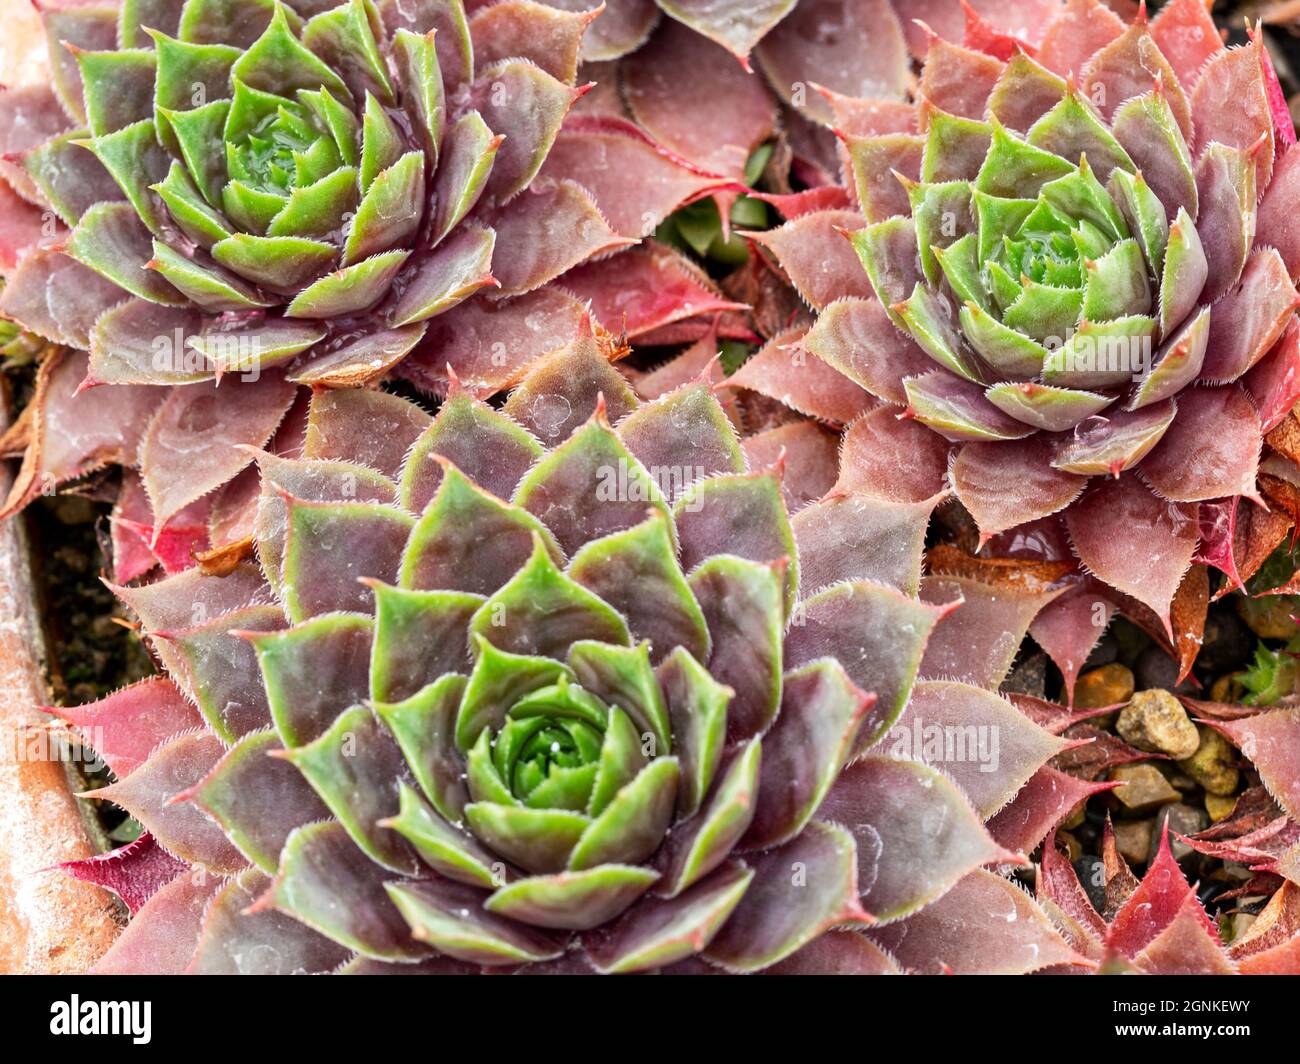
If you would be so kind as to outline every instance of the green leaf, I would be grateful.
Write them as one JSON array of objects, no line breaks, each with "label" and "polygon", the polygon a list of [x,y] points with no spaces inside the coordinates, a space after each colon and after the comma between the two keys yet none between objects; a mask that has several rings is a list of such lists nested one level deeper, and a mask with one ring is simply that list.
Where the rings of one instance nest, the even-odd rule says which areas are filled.
[{"label": "green leaf", "polygon": [[1040,149],[1014,136],[998,120],[992,119],[992,143],[975,180],[975,189],[1002,197],[1036,197],[1045,183],[1077,172],[1076,167],[1053,153]]},{"label": "green leaf", "polygon": [[671,730],[666,703],[650,663],[647,644],[643,642],[635,647],[617,646],[591,640],[576,641],[569,650],[567,662],[579,684],[606,704],[623,708],[643,738],[648,736],[653,742],[651,757],[669,754],[672,748]]},{"label": "green leaf", "polygon": [[477,837],[490,849],[514,864],[532,873],[547,874],[563,871],[576,844],[592,822],[586,815],[566,810],[537,809],[486,802],[474,802],[465,807],[465,817]]},{"label": "green leaf", "polygon": [[631,641],[625,620],[605,602],[562,573],[556,566],[541,536],[533,533],[534,549],[527,563],[479,609],[470,622],[469,632],[509,652],[557,657],[563,654],[577,641],[589,639],[629,646]]},{"label": "green leaf", "polygon": [[476,641],[476,659],[457,714],[455,729],[456,746],[463,753],[469,752],[485,729],[497,730],[503,724],[510,709],[520,698],[538,689],[555,683],[561,677],[573,678],[571,671],[560,661],[537,656],[513,654],[499,649],[480,636]]},{"label": "green leaf", "polygon": [[615,705],[610,709],[595,777],[586,809],[587,814],[594,817],[601,814],[621,788],[633,780],[648,762],[642,748],[642,739],[626,713]]},{"label": "green leaf", "polygon": [[427,806],[414,789],[404,782],[399,784],[399,813],[381,822],[381,826],[396,832],[408,841],[423,860],[438,873],[457,882],[488,889],[498,886],[505,872],[503,863],[471,837],[455,828]]},{"label": "green leaf", "polygon": [[233,180],[222,188],[221,201],[225,214],[242,229],[258,235],[265,234],[270,223],[287,205],[287,197],[283,194],[253,187],[241,180]]},{"label": "green leaf", "polygon": [[180,111],[163,108],[157,112],[166,122],[172,136],[178,144],[189,175],[212,207],[220,207],[223,202],[221,193],[226,177],[224,151],[218,149],[231,112],[231,101],[219,99],[193,109]]},{"label": "green leaf", "polygon": [[302,43],[325,60],[332,69],[339,71],[357,99],[365,92],[375,92],[387,105],[395,103],[395,93],[386,68],[385,60],[374,34],[374,26],[379,23],[379,17],[367,0],[351,0],[331,10],[323,11],[308,20],[302,31]]},{"label": "green leaf", "polygon": [[145,48],[125,48],[114,51],[82,51],[76,55],[82,76],[88,124],[92,134],[98,136],[114,132],[131,124],[152,118],[156,63],[154,50]]},{"label": "green leaf", "polygon": [[642,896],[659,877],[657,873],[647,869],[618,864],[606,864],[579,873],[567,872],[558,875],[530,877],[500,888],[483,904],[488,911],[534,926],[579,931],[597,928],[617,917]]},{"label": "green leaf", "polygon": [[343,248],[342,265],[349,265],[380,251],[384,251],[401,245],[412,237],[419,228],[425,187],[425,158],[420,152],[409,152],[375,177],[360,202]]},{"label": "green leaf", "polygon": [[431,166],[436,166],[442,142],[446,108],[443,79],[434,42],[434,32],[421,35],[414,34],[400,27],[393,37],[393,58],[404,88],[402,102],[418,140],[422,144]]},{"label": "green leaf", "polygon": [[296,237],[263,237],[240,233],[233,235],[213,246],[212,254],[217,261],[242,277],[275,290],[290,291],[317,277],[331,267],[337,255],[336,249],[330,244]]},{"label": "green leaf", "polygon": [[286,95],[299,89],[315,90],[323,87],[341,98],[351,98],[348,88],[336,73],[298,39],[288,24],[284,5],[278,2],[272,20],[264,32],[234,65],[232,75],[255,89]]},{"label": "green leaf", "polygon": [[328,274],[309,285],[292,300],[283,313],[288,317],[311,318],[331,318],[361,312],[372,307],[387,294],[411,252],[395,250],[373,256],[360,262]]},{"label": "green leaf", "polygon": [[153,120],[142,120],[113,133],[78,142],[92,151],[119,186],[146,225],[155,236],[163,236],[166,228],[166,219],[154,200],[150,186],[165,179],[170,160],[155,136]]},{"label": "green leaf", "polygon": [[433,182],[434,217],[430,243],[436,245],[461,222],[478,201],[490,175],[502,138],[494,135],[477,111],[470,111],[459,118],[447,132]]},{"label": "green leaf", "polygon": [[[196,44],[178,40],[154,29],[145,28],[144,32],[152,38],[157,58],[157,75],[154,88],[154,110],[171,111],[184,111],[228,96],[230,92],[230,70],[242,52],[238,49],[224,44]],[[169,133],[168,124],[161,114],[156,119],[158,138],[166,143]]]},{"label": "green leaf", "polygon": [[392,785],[403,763],[398,749],[390,734],[380,727],[370,710],[360,705],[344,711],[321,736],[309,743],[286,750],[282,755],[300,770],[359,848],[377,863],[393,871],[411,874],[417,867],[403,838],[384,825],[384,818],[392,814]]},{"label": "green leaf", "polygon": [[205,310],[214,312],[235,311],[267,307],[272,304],[232,274],[215,266],[205,266],[195,258],[185,256],[154,239],[152,259],[148,263],[149,268],[156,271],[195,304]]},{"label": "green leaf", "polygon": [[[448,821],[458,822],[467,799],[459,757],[454,747],[454,733],[456,716],[467,682],[463,675],[449,672],[401,702],[376,702],[373,708],[395,737],[412,772],[424,793],[441,816]],[[380,619],[376,639],[380,638],[383,623]]]},{"label": "green leaf", "polygon": [[150,234],[131,205],[118,201],[98,203],[86,211],[67,240],[67,254],[132,294],[155,303],[173,306],[185,305],[186,300],[163,276],[147,268],[151,255],[152,242]]},{"label": "green leaf", "polygon": [[361,193],[366,193],[377,176],[396,162],[404,153],[405,144],[397,125],[372,94],[367,93],[361,126],[362,133],[359,177]]},{"label": "green leaf", "polygon": [[166,205],[173,219],[186,236],[205,249],[210,249],[213,245],[231,235],[232,231],[228,222],[221,214],[207,203],[189,176],[185,167],[179,161],[173,161],[165,179],[149,187],[156,192]]},{"label": "green leaf", "polygon": [[607,863],[635,864],[647,859],[658,849],[671,825],[680,769],[676,757],[661,757],[648,764],[631,783],[624,786],[574,843],[567,858],[568,869],[580,871]]},{"label": "green leaf", "polygon": [[674,833],[670,843],[669,862],[665,874],[664,893],[669,897],[675,897],[703,878],[725,861],[751,824],[755,813],[762,753],[761,739],[755,737],[741,747],[731,759],[717,786],[698,815]]},{"label": "green leaf", "polygon": [[359,123],[352,111],[339,102],[327,89],[322,88],[316,91],[299,90],[298,98],[330,133],[343,163],[348,166],[358,167],[360,159],[358,151]]}]

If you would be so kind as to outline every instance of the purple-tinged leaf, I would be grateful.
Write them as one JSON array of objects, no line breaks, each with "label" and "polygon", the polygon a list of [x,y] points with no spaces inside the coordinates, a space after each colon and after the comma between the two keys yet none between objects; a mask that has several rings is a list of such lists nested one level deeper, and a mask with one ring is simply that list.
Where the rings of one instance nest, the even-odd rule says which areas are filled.
[{"label": "purple-tinged leaf", "polygon": [[1278,339],[1286,326],[1293,320],[1300,298],[1281,257],[1272,247],[1255,251],[1247,261],[1239,281],[1213,305],[1204,364],[1200,375],[1203,380],[1218,384],[1236,380],[1259,362]]},{"label": "purple-tinged leaf", "polygon": [[1011,447],[997,443],[967,443],[959,449],[951,467],[950,474],[954,493],[974,518],[983,540],[1017,526],[1058,512],[1071,504],[1086,486],[1086,478],[1054,468],[1052,464],[1053,446],[1039,434]]},{"label": "purple-tinged leaf", "polygon": [[183,974],[190,962],[197,944],[205,911],[225,881],[219,877],[195,870],[188,874],[178,876],[153,894],[106,953],[91,970],[91,974],[108,975],[146,974],[155,976]]},{"label": "purple-tinged leaf", "polygon": [[801,602],[784,642],[784,665],[788,671],[822,657],[837,657],[856,686],[877,695],[877,702],[859,734],[859,747],[873,744],[901,714],[934,626],[950,612],[950,607],[936,607],[906,596],[896,590],[867,582],[854,582],[833,586]]},{"label": "purple-tinged leaf", "polygon": [[839,477],[835,488],[900,502],[918,502],[935,497],[944,490],[948,467],[949,446],[941,436],[910,419],[900,419],[898,407],[883,405],[865,414],[851,425],[844,435],[841,451]]},{"label": "purple-tinged leaf", "polygon": [[683,319],[735,310],[747,310],[747,306],[724,298],[713,281],[697,266],[675,250],[651,239],[610,259],[598,261],[571,271],[560,281],[563,289],[579,299],[590,303],[592,314],[607,329],[631,339]]},{"label": "purple-tinged leaf", "polygon": [[386,884],[389,895],[410,927],[412,937],[452,957],[486,966],[510,965],[543,961],[560,957],[564,948],[558,939],[520,924],[509,918],[491,913],[484,908],[487,892],[443,879],[405,881]]},{"label": "purple-tinged leaf", "polygon": [[249,913],[245,911],[269,885],[267,877],[257,870],[248,870],[224,885],[206,910],[195,953],[187,969],[187,974],[208,975],[285,975],[327,973],[335,969],[349,957],[347,950],[295,920],[273,909]]},{"label": "purple-tinged leaf", "polygon": [[362,576],[395,584],[404,547],[413,530],[414,519],[393,507],[361,502],[311,502],[289,497],[285,553],[281,575],[283,599],[291,619],[298,621],[333,611],[369,611],[371,594],[359,581]]},{"label": "purple-tinged leaf", "polygon": [[848,825],[857,843],[858,887],[864,907],[878,920],[886,922],[904,918],[938,898],[964,876],[985,865],[1016,860],[1017,855],[1001,848],[989,835],[966,796],[939,771],[914,761],[867,755],[850,765],[832,787],[818,813],[827,820]]},{"label": "purple-tinged leaf", "polygon": [[809,94],[796,101],[792,96],[796,86],[814,82],[846,96],[862,98],[901,98],[907,89],[909,61],[900,21],[886,0],[867,0],[863,2],[797,6],[763,37],[755,51],[760,67],[774,88],[788,101],[807,108],[814,120],[824,118],[829,110],[820,97]]},{"label": "purple-tinged leaf", "polygon": [[296,387],[278,375],[269,374],[258,383],[230,382],[224,389],[201,383],[172,390],[153,418],[140,448],[142,478],[158,523],[164,523],[185,506],[235,477],[252,459],[239,445],[262,447],[275,432],[296,395]]},{"label": "purple-tinged leaf", "polygon": [[127,297],[127,292],[62,252],[49,247],[35,247],[27,253],[14,271],[8,275],[0,300],[0,312],[17,322],[29,331],[59,343],[84,349],[90,345],[90,333],[100,315]]},{"label": "purple-tinged leaf", "polygon": [[[621,63],[619,72],[626,101],[637,123],[668,148],[711,172],[739,179],[750,154],[774,133],[776,106],[762,82],[730,61],[716,44],[672,18],[661,22],[653,38]],[[612,13],[607,9],[595,25],[597,32]]]},{"label": "purple-tinged leaf", "polygon": [[1078,806],[1092,796],[1113,789],[1117,784],[1108,782],[1090,783],[1064,773],[1050,766],[1043,766],[1033,775],[1013,800],[988,822],[989,831],[1000,844],[1023,853],[1031,852],[1053,828],[1069,817]]},{"label": "purple-tinged leaf", "polygon": [[[1074,550],[1088,571],[1106,584],[1134,598],[1154,611],[1172,639],[1170,612],[1174,596],[1192,560],[1198,539],[1199,529],[1196,504],[1174,504],[1160,499],[1131,474],[1095,484],[1065,515]],[[1132,551],[1130,536],[1140,534],[1145,548],[1140,554]]]},{"label": "purple-tinged leaf", "polygon": [[853,751],[859,728],[876,698],[855,686],[837,661],[816,661],[784,676],[780,713],[764,737],[768,745],[762,762],[755,799],[756,813],[740,843],[741,849],[766,849],[792,839],[813,817]]},{"label": "purple-tinged leaf", "polygon": [[976,870],[962,879],[938,901],[901,922],[867,932],[869,938],[890,953],[905,969],[932,974],[949,971],[955,974],[1024,974],[1054,965],[1087,963],[1061,936],[1046,915],[1024,890],[990,871]]},{"label": "purple-tinged leaf", "polygon": [[220,827],[189,802],[177,798],[209,774],[224,752],[221,742],[212,735],[187,733],[169,741],[154,752],[149,761],[123,780],[92,792],[95,799],[112,801],[134,815],[169,852],[214,873],[234,873],[246,866],[244,859],[226,838]]},{"label": "purple-tinged leaf", "polygon": [[805,597],[833,583],[856,580],[872,580],[914,595],[919,585],[926,530],[936,499],[916,503],[892,501],[836,492],[802,509],[791,521],[800,561],[800,594]]},{"label": "purple-tinged leaf", "polygon": [[1183,390],[1179,399],[1179,415],[1139,468],[1140,475],[1159,496],[1175,502],[1197,502],[1238,495],[1256,497],[1256,476],[1263,434],[1259,416],[1247,392],[1238,384],[1223,387],[1200,387]]},{"label": "purple-tinged leaf", "polygon": [[573,181],[587,189],[615,232],[624,237],[638,238],[652,234],[656,226],[679,207],[730,187],[734,182],[693,169],[664,151],[632,123],[610,118],[578,116],[569,119],[557,138],[540,172],[540,180]]},{"label": "purple-tinged leaf", "polygon": [[856,848],[853,837],[842,827],[814,821],[799,836],[780,847],[755,856],[752,861],[753,878],[730,918],[703,954],[708,960],[734,972],[752,972],[780,961],[832,927],[873,922],[871,916],[862,909],[858,896]]},{"label": "purple-tinged leaf", "polygon": [[302,827],[293,832],[285,846],[277,875],[268,890],[254,904],[253,911],[275,909],[290,916],[336,942],[373,959],[411,963],[427,957],[432,951],[414,939],[398,908],[386,896],[391,874],[370,860],[354,845],[343,826],[331,820]]},{"label": "purple-tinged leaf", "polygon": [[815,324],[800,341],[803,347],[876,397],[892,403],[906,404],[907,400],[903,385],[903,380],[932,370],[933,362],[909,337],[894,326],[883,306],[876,299],[838,298],[824,307]]},{"label": "purple-tinged leaf", "polygon": [[775,335],[738,370],[727,379],[726,387],[753,391],[820,420],[847,425],[871,406],[871,398],[867,392],[831,365],[817,357],[811,357],[802,345],[804,331],[802,326],[796,326]]},{"label": "purple-tinged leaf", "polygon": [[343,710],[364,700],[369,690],[369,659],[374,626],[368,617],[345,614],[333,614],[312,619],[287,630],[248,636],[255,649],[271,717],[283,745],[292,748],[317,739]]},{"label": "purple-tinged leaf", "polygon": [[191,866],[166,851],[151,834],[146,831],[129,844],[80,860],[61,862],[57,867],[73,878],[94,884],[112,892],[120,898],[133,916],[162,888],[187,871]]},{"label": "purple-tinged leaf", "polygon": [[922,580],[921,600],[937,605],[949,605],[931,636],[920,669],[920,676],[938,680],[957,680],[992,690],[1000,686],[1030,625],[1039,612],[1059,595],[1061,589],[1042,584],[1021,586],[1011,582],[1000,584],[963,576],[932,574]]},{"label": "purple-tinged leaf", "polygon": [[274,873],[285,841],[294,829],[308,823],[326,819],[330,813],[297,769],[282,759],[271,755],[282,749],[279,737],[268,729],[244,736],[188,794],[187,798],[215,820],[245,857],[264,872]]},{"label": "purple-tinged leaf", "polygon": [[1175,419],[1177,408],[1175,401],[1171,399],[1134,410],[1114,410],[1108,415],[1098,415],[1079,424],[1070,435],[1057,438],[1052,465],[1058,470],[1083,476],[1108,476],[1114,478],[1138,465],[1158,443]]},{"label": "purple-tinged leaf", "polygon": [[637,904],[617,921],[585,937],[584,947],[594,965],[604,974],[625,973],[663,967],[700,953],[707,947],[739,904],[753,878],[753,873],[740,864],[730,864],[673,898],[648,898]]},{"label": "purple-tinged leaf", "polygon": [[500,211],[488,216],[496,234],[496,251],[493,258],[493,274],[500,283],[502,295],[518,295],[531,292],[589,259],[616,251],[636,242],[618,235],[601,213],[593,197],[585,189],[570,180],[556,184],[542,183],[528,189]]},{"label": "purple-tinged leaf", "polygon": [[83,742],[105,761],[116,776],[123,779],[141,765],[156,748],[181,733],[201,727],[201,718],[173,681],[164,677],[151,677],[121,689],[95,702],[73,707],[45,707],[45,711],[68,722]]},{"label": "purple-tinged leaf", "polygon": [[1047,761],[1069,745],[1038,726],[998,695],[960,682],[924,681],[916,683],[904,713],[876,747],[877,752],[917,760],[945,773],[966,794],[984,820],[994,816]]}]

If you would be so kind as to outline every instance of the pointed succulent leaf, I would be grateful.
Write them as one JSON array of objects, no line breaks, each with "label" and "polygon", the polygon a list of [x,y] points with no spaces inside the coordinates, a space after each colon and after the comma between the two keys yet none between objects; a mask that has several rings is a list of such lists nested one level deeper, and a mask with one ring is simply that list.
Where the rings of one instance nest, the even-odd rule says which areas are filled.
[{"label": "pointed succulent leaf", "polygon": [[845,829],[814,820],[801,835],[780,847],[756,856],[752,863],[754,877],[736,909],[705,951],[705,958],[731,971],[748,972],[772,965],[792,953],[832,926],[869,923],[871,919],[858,902],[856,847],[852,837]]},{"label": "pointed succulent leaf", "polygon": [[293,917],[336,942],[370,958],[411,963],[429,955],[430,948],[413,939],[400,907],[391,901],[387,881],[393,875],[369,859],[353,842],[342,825],[334,821],[326,821],[297,828],[285,845],[277,875],[256,906],[275,909]]},{"label": "pointed succulent leaf", "polygon": [[275,731],[268,729],[247,734],[226,753],[209,774],[193,790],[190,799],[218,823],[243,855],[268,874],[275,872],[284,843],[295,828],[328,817],[328,810],[298,770],[284,760],[270,755],[283,748]]},{"label": "pointed succulent leaf", "polygon": [[560,957],[564,950],[559,940],[500,915],[489,912],[484,906],[485,892],[443,879],[428,879],[385,884],[389,895],[410,927],[410,934],[446,955],[476,964],[488,966],[534,963]]}]

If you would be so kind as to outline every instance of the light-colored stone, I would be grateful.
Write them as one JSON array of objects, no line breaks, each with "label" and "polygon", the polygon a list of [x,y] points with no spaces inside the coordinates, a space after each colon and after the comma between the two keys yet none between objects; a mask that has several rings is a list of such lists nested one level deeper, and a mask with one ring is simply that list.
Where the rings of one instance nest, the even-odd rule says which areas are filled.
[{"label": "light-colored stone", "polygon": [[1204,799],[1204,803],[1212,823],[1216,823],[1228,817],[1235,807],[1238,796],[1234,794],[1225,796],[1218,795],[1207,791]]},{"label": "light-colored stone", "polygon": [[1147,862],[1155,822],[1152,818],[1143,820],[1117,821],[1114,825],[1116,845],[1120,854],[1131,863],[1137,864]]},{"label": "light-colored stone", "polygon": [[1293,608],[1287,596],[1266,596],[1259,598],[1241,595],[1235,597],[1235,605],[1238,614],[1255,635],[1263,639],[1289,640],[1300,633],[1300,626],[1292,617]]},{"label": "light-colored stone", "polygon": [[1144,813],[1152,811],[1168,803],[1178,801],[1180,796],[1155,766],[1148,762],[1118,765],[1110,770],[1109,780],[1122,782],[1112,793],[1123,808],[1135,813]]},{"label": "light-colored stone", "polygon": [[1137,692],[1121,712],[1117,722],[1117,731],[1122,738],[1138,749],[1150,752],[1164,753],[1177,760],[1188,758],[1197,750],[1200,740],[1197,729],[1176,697],[1164,690],[1146,690]]},{"label": "light-colored stone", "polygon": [[1200,739],[1197,749],[1189,758],[1179,761],[1179,766],[1209,793],[1222,796],[1232,795],[1237,790],[1240,780],[1236,751],[1218,731],[1206,725],[1199,725],[1197,729]]},{"label": "light-colored stone", "polygon": [[1134,690],[1134,676],[1130,669],[1119,663],[1111,663],[1090,670],[1080,675],[1076,684],[1074,703],[1075,709],[1100,708],[1106,706],[1123,704],[1132,697]]}]

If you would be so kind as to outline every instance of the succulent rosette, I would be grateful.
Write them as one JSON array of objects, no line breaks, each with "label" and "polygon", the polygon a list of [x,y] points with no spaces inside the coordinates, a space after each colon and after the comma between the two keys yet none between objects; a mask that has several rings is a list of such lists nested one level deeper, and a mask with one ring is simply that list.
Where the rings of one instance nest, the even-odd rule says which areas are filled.
[{"label": "succulent rosette", "polygon": [[[990,929],[989,963],[1011,972],[1080,961],[1026,894],[983,866],[1011,861],[1089,788],[1050,774],[1056,800],[1001,829],[985,820],[1013,801],[1067,743],[995,693],[1031,616],[1056,593],[1041,587],[1010,594],[962,577],[921,578],[921,546],[933,504],[891,504],[856,493],[850,461],[840,488],[790,515],[778,468],[756,463],[703,379],[641,403],[588,336],[533,370],[498,411],[454,387],[434,418],[385,392],[318,392],[299,458],[259,454],[258,566],[240,564],[220,578],[196,570],[116,591],[134,612],[165,673],[84,707],[53,710],[103,754],[118,780],[94,795],[127,808],[148,831],[132,846],[69,869],[118,891],[136,915],[100,970],[593,971],[888,971],[898,966],[874,939],[965,883],[954,909],[1007,903],[1026,919]],[[1003,752],[992,768],[900,759],[889,727],[916,718],[1001,728]],[[909,967],[936,961],[904,951]]]},{"label": "succulent rosette", "polygon": [[[1297,328],[1294,131],[1261,36],[1226,48],[1202,4],[1175,0],[1148,21],[1144,10],[1128,25],[1093,0],[1075,0],[1046,10],[1042,24],[1013,38],[967,8],[963,45],[930,33],[913,101],[843,92],[841,82],[813,93],[820,116],[837,132],[844,203],[830,184],[773,200],[789,218],[783,226],[750,237],[818,315],[809,328],[797,321],[737,373],[732,381],[830,421],[866,416],[859,430],[879,451],[877,490],[904,498],[948,484],[977,525],[981,542],[1050,516],[1088,572],[1172,633],[1172,603],[1194,560],[1223,560],[1223,515],[1242,497],[1260,499],[1257,474],[1263,437],[1286,417],[1296,398]],[[819,44],[787,41],[785,70],[815,83]],[[770,80],[785,21],[758,48]],[[1151,551],[1136,553],[1121,531],[1139,527]],[[911,453],[921,479],[888,455]]]},{"label": "succulent rosette", "polygon": [[[51,361],[36,398],[46,430],[28,439],[32,474],[61,482],[105,459],[87,447],[76,462],[54,461],[48,436],[143,405],[157,414],[147,426],[122,413],[112,460],[143,464],[158,526],[232,478],[244,466],[229,445],[264,446],[303,386],[340,387],[372,383],[431,337],[430,324],[485,289],[501,300],[528,295],[584,259],[630,242],[610,229],[587,191],[570,181],[534,182],[568,111],[587,89],[575,87],[578,45],[592,14],[569,14],[518,0],[470,20],[458,0],[281,3],[277,0],[161,0],[45,9],[51,80],[0,94],[0,172],[14,213],[0,238],[6,280],[0,313],[41,337],[90,354],[67,356],[82,378],[74,382]],[[208,447],[202,466],[148,460],[146,437],[170,433],[194,452]],[[25,477],[7,507],[15,509],[35,490]],[[213,424],[224,425],[223,441],[211,440]]]}]

